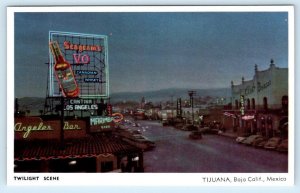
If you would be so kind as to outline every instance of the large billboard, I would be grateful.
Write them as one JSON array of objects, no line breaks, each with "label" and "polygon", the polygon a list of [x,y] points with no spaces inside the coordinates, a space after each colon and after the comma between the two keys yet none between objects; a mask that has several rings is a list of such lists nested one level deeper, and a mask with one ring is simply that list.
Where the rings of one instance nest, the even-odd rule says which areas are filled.
[{"label": "large billboard", "polygon": [[[77,83],[79,88],[79,98],[109,98],[109,80],[108,55],[107,36],[103,35],[86,34],[55,31],[49,31],[49,42],[57,42],[60,49],[65,60],[70,63]],[[64,93],[62,93],[59,81],[56,76],[54,67],[55,65],[55,59],[51,53],[51,51],[49,48],[49,71],[48,92],[49,97],[55,97],[60,96]]]}]

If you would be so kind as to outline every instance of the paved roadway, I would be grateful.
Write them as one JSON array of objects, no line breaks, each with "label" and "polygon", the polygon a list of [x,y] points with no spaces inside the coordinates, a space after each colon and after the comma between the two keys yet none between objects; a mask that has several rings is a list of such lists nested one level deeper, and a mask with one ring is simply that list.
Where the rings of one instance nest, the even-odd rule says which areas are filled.
[{"label": "paved roadway", "polygon": [[137,121],[141,126],[135,128],[141,131],[143,135],[156,142],[156,149],[144,153],[144,164],[145,172],[158,172],[162,173],[173,172],[185,173],[183,172],[212,173],[280,173],[288,171],[288,163],[287,154],[262,149],[258,149],[240,144],[237,144],[232,138],[216,135],[204,135],[202,139],[198,140],[192,140],[188,138],[189,132],[176,129],[172,127],[162,127],[160,123],[156,121]]}]

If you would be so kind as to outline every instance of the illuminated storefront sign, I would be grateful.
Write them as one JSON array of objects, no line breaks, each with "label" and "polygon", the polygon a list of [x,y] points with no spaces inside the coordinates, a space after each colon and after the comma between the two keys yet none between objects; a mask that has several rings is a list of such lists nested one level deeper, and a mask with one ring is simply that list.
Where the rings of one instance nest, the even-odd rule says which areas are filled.
[{"label": "illuminated storefront sign", "polygon": [[240,95],[240,104],[241,108],[240,106],[240,110],[242,117],[245,113],[244,100],[244,95]]},{"label": "illuminated storefront sign", "polygon": [[90,117],[90,132],[95,132],[108,131],[112,130],[114,126],[114,121],[113,123],[114,118],[113,117],[99,116],[94,116]]},{"label": "illuminated storefront sign", "polygon": [[255,118],[255,115],[246,115],[241,118],[244,120],[251,120]]},{"label": "illuminated storefront sign", "polygon": [[[49,31],[49,40],[50,42],[54,41],[58,42],[60,48],[65,59],[72,67],[74,73],[75,79],[79,89],[79,98],[108,98],[109,96],[108,51],[107,36],[103,35],[86,34],[54,31]],[[51,97],[61,96],[61,91],[53,69],[54,63],[55,62],[53,56],[50,55],[49,70],[49,95]],[[88,108],[83,106],[83,109],[92,109],[93,107]]]},{"label": "illuminated storefront sign", "polygon": [[23,133],[23,138],[27,138],[30,134],[31,132],[38,131],[49,131],[53,130],[51,126],[49,125],[45,125],[43,124],[45,123],[41,122],[37,124],[28,125],[24,125],[20,122],[19,122],[15,124],[14,129],[17,132],[23,132],[24,134]]},{"label": "illuminated storefront sign", "polygon": [[124,118],[124,116],[120,113],[114,113],[112,114],[113,120],[113,121],[117,123],[122,121]]},{"label": "illuminated storefront sign", "polygon": [[[57,133],[59,127],[56,127],[57,124],[59,124],[59,121],[55,122],[54,121],[50,122],[40,120],[38,121],[32,121],[28,122],[23,120],[18,120],[15,124],[14,128],[14,132],[21,133],[23,139],[29,138],[33,133],[37,133],[37,136],[41,136],[42,138],[42,132],[46,132]],[[64,122],[64,126],[63,128],[65,131],[82,130],[82,128],[79,124],[67,122],[68,121]],[[51,136],[52,135],[46,134],[44,135],[49,135],[50,138]]]},{"label": "illuminated storefront sign", "polygon": [[68,111],[85,110],[97,110],[98,108],[97,101],[90,99],[71,99],[66,101],[65,104],[64,110]]}]

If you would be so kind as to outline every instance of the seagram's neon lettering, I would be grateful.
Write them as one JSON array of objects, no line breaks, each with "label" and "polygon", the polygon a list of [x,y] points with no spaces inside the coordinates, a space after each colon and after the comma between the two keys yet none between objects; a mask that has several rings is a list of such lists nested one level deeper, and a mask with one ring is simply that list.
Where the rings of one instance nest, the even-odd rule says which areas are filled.
[{"label": "seagram's neon lettering", "polygon": [[77,44],[73,44],[68,41],[64,41],[64,49],[67,50],[73,50],[81,52],[86,51],[101,52],[102,50],[102,46],[98,45],[85,45]]}]

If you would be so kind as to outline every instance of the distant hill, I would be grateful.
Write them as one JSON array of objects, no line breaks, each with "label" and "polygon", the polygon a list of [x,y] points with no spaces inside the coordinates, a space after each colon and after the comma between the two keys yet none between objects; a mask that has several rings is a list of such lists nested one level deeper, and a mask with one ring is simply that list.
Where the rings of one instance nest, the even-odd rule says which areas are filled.
[{"label": "distant hill", "polygon": [[19,108],[20,111],[30,111],[30,114],[33,115],[38,115],[41,113],[38,111],[43,110],[44,110],[45,98],[31,97],[25,97],[21,98],[18,98]]},{"label": "distant hill", "polygon": [[[197,92],[195,97],[203,97],[207,96],[214,97],[224,97],[226,98],[231,96],[231,92],[230,88],[222,88],[218,89],[166,89],[154,91],[136,92],[127,92],[113,93],[110,95],[111,103],[114,103],[122,101],[133,101],[140,102],[143,96],[146,101],[157,102],[161,102],[168,101],[172,100],[172,96],[174,101],[178,98],[186,99],[189,98],[188,93],[189,90],[193,90]],[[24,111],[30,111],[30,115],[37,115],[41,113],[39,111],[44,109],[45,99],[46,98],[30,97],[18,98],[19,110]]]},{"label": "distant hill", "polygon": [[128,92],[112,93],[110,97],[112,102],[123,101],[140,101],[143,96],[148,101],[156,102],[163,101],[170,101],[173,95],[173,100],[175,100],[180,97],[183,98],[189,98],[188,93],[189,90],[193,90],[196,91],[196,96],[201,97],[209,96],[214,97],[229,97],[231,96],[231,92],[230,88],[222,88],[218,89],[166,89],[154,91],[136,92]]}]

